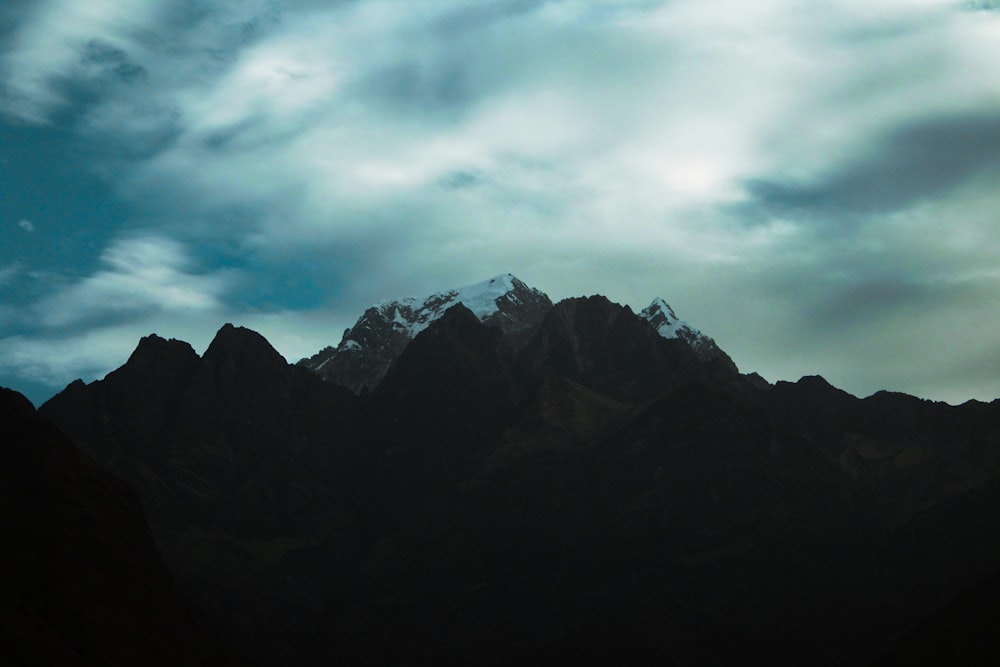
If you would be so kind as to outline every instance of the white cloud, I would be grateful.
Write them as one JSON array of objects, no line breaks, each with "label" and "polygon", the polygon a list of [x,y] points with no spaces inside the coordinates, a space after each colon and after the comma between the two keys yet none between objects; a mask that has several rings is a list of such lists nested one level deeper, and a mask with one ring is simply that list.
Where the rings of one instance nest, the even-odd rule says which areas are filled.
[{"label": "white cloud", "polygon": [[21,219],[18,223],[19,227],[26,232],[30,233],[35,231],[35,225],[30,221],[26,219]]},{"label": "white cloud", "polygon": [[198,273],[181,244],[156,235],[117,240],[102,255],[102,269],[40,301],[35,308],[40,325],[51,328],[66,327],[86,322],[101,323],[123,319],[135,319],[156,313],[189,314],[213,313],[221,309],[221,297],[232,281],[232,275],[226,272]]},{"label": "white cloud", "polygon": [[30,13],[30,17],[13,36],[0,62],[0,74],[8,92],[0,104],[0,111],[31,122],[46,123],[51,113],[66,102],[65,96],[52,84],[58,77],[69,77],[78,70],[82,51],[88,41],[98,36],[113,43],[125,40],[130,29],[148,22],[152,17],[156,3],[151,0],[135,0],[126,4],[109,0],[40,0]]}]

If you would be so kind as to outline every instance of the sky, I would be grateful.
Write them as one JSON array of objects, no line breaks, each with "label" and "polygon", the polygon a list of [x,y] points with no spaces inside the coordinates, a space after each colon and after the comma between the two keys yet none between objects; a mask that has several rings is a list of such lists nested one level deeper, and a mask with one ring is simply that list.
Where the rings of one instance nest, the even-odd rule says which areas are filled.
[{"label": "sky", "polygon": [[556,299],[600,293],[637,311],[660,295],[684,319],[715,339],[744,372],[757,371],[772,382],[816,374],[861,397],[883,389],[954,403],[1000,395],[1000,0],[419,0],[4,0],[0,5],[0,381],[41,402],[78,377],[92,381],[124,363],[140,337],[152,333],[185,340],[202,352],[225,321],[259,330],[291,362],[337,342],[367,306],[383,298],[424,295],[510,272]]}]

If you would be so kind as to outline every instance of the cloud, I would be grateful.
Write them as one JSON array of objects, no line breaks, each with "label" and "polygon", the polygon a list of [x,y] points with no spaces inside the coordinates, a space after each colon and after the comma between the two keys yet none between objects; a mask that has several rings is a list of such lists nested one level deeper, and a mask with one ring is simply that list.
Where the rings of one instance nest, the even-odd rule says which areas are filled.
[{"label": "cloud", "polygon": [[[850,389],[867,391],[880,373],[932,393],[930,376],[918,379],[901,354],[858,360],[897,336],[918,351],[958,317],[993,318],[990,265],[1000,244],[995,189],[1000,139],[999,16],[943,0],[837,0],[820,12],[793,0],[632,2],[447,0],[419,8],[401,0],[122,3],[51,0],[19,13],[0,56],[3,113],[19,122],[62,125],[132,218],[133,232],[90,248],[99,267],[38,303],[37,322],[51,332],[121,331],[168,322],[167,315],[257,318],[299,350],[309,344],[276,323],[278,313],[311,332],[316,348],[337,341],[323,327],[349,323],[368,303],[387,296],[425,293],[510,270],[557,297],[599,292],[640,307],[658,293],[717,339],[743,366],[776,378],[814,372],[835,373]],[[970,331],[952,334],[958,349],[935,348],[925,367],[962,375],[988,341]],[[308,328],[306,313],[327,325]]]},{"label": "cloud", "polygon": [[6,94],[0,104],[0,111],[30,122],[47,123],[53,110],[68,101],[54,83],[60,78],[69,80],[80,70],[81,52],[93,35],[106,34],[111,42],[121,39],[131,24],[144,22],[150,16],[155,3],[139,1],[127,5],[103,0],[76,2],[69,0],[46,0],[25,13],[25,18],[14,33],[0,63]]},{"label": "cloud", "polygon": [[26,232],[30,233],[35,231],[35,225],[30,221],[26,219],[21,219],[18,223],[19,227]]},{"label": "cloud", "polygon": [[119,240],[105,250],[101,258],[103,266],[98,272],[60,290],[39,302],[34,309],[40,325],[48,329],[63,329],[88,324],[103,324],[147,318],[158,313],[211,313],[220,309],[222,296],[232,282],[232,276],[223,271],[199,273],[181,243],[153,235]]},{"label": "cloud", "polygon": [[861,155],[812,183],[753,181],[746,186],[755,206],[763,209],[763,215],[798,215],[820,217],[880,214],[901,209],[920,201],[935,198],[984,174],[1000,177],[1000,108],[983,115],[967,115],[929,119],[898,129]]}]

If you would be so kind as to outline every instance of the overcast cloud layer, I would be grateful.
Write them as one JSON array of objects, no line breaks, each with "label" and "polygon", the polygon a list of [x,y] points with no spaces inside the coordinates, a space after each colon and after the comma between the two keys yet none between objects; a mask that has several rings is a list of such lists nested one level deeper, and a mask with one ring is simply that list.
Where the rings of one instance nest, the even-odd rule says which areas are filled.
[{"label": "overcast cloud layer", "polygon": [[382,298],[430,293],[509,271],[556,299],[599,292],[638,310],[660,295],[685,319],[715,338],[741,368],[777,381],[817,373],[859,396],[886,388],[953,402],[1000,395],[1000,3],[926,0],[608,0],[369,0],[313,1],[13,0],[0,6],[0,379],[41,401],[78,376],[91,381],[124,362],[140,336],[153,332],[187,340],[201,351],[225,320],[258,329],[292,362],[336,341],[367,305]]}]

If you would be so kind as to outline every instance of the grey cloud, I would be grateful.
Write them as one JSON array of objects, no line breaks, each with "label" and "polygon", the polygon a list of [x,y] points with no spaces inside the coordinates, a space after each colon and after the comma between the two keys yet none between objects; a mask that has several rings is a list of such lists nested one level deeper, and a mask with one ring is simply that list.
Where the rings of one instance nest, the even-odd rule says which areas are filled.
[{"label": "grey cloud", "polygon": [[414,59],[392,64],[368,75],[358,84],[357,92],[365,97],[373,98],[394,111],[402,114],[423,113],[430,115],[462,109],[470,103],[473,97],[468,82],[466,68],[459,62],[424,62]]},{"label": "grey cloud", "polygon": [[[186,44],[201,44],[201,53],[210,53],[217,57],[231,52],[268,35],[281,23],[283,3],[270,0],[240,3],[221,3],[208,0],[187,0],[183,2],[168,2],[162,3],[157,14],[155,24],[140,32],[136,36],[146,42],[164,49],[174,49]],[[201,41],[200,37],[209,32],[216,38],[212,41]]]},{"label": "grey cloud", "polygon": [[835,168],[832,175],[812,184],[770,179],[753,180],[745,184],[753,203],[746,212],[753,214],[755,208],[765,215],[802,216],[806,225],[810,216],[822,219],[833,217],[843,221],[851,217],[886,213],[905,208],[921,201],[937,197],[981,174],[1000,170],[1000,111],[986,114],[954,116],[925,120],[894,131],[869,149],[867,154]]},{"label": "grey cloud", "polygon": [[9,40],[5,39],[14,32],[22,22],[29,18],[33,11],[37,11],[39,3],[35,0],[7,0],[0,5],[0,52],[5,50],[3,45]]},{"label": "grey cloud", "polygon": [[479,29],[499,21],[531,13],[541,7],[560,0],[490,0],[488,1],[465,6],[459,6],[451,11],[446,13],[436,21],[432,30],[442,36],[447,37],[470,30]]},{"label": "grey cloud", "polygon": [[960,5],[965,9],[972,11],[1000,11],[1000,0],[967,0]]},{"label": "grey cloud", "polygon": [[[840,336],[860,326],[869,326],[875,322],[886,320],[904,311],[933,311],[958,298],[968,297],[963,288],[946,282],[934,282],[914,276],[904,276],[857,275],[849,277],[845,280],[826,284],[826,294],[807,308],[807,325],[815,333]],[[823,276],[816,276],[821,282]]]},{"label": "grey cloud", "polygon": [[146,79],[148,75],[147,69],[133,61],[124,50],[100,39],[93,39],[86,44],[80,61],[86,68],[96,70],[101,77],[113,79],[127,84]]},{"label": "grey cloud", "polygon": [[483,184],[485,179],[483,174],[478,171],[457,171],[449,174],[439,180],[439,185],[446,190],[459,190],[474,187]]}]

